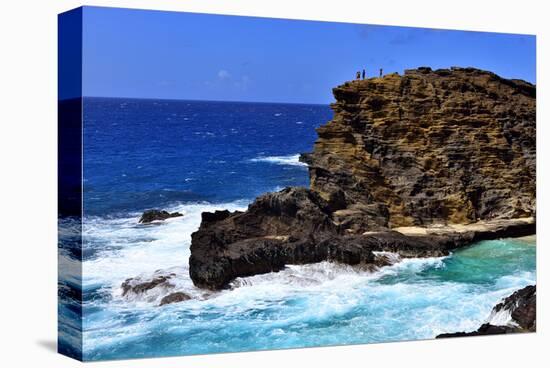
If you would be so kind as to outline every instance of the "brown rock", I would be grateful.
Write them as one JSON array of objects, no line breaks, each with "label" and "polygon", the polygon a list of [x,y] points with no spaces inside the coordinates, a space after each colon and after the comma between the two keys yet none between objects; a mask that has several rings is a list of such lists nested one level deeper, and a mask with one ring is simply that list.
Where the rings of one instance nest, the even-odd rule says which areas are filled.
[{"label": "brown rock", "polygon": [[191,298],[190,296],[182,292],[176,292],[168,295],[162,298],[160,303],[159,306],[162,306],[168,304],[176,303],[188,300],[192,299]]},{"label": "brown rock", "polygon": [[407,70],[403,76],[393,74],[378,78],[349,82],[334,89],[334,119],[318,129],[318,138],[312,153],[301,157],[309,166],[312,188],[328,201],[335,195],[349,207],[355,204],[375,204],[381,207],[378,217],[385,217],[390,226],[423,225],[433,223],[465,223],[497,218],[533,217],[535,209],[535,139],[536,128],[535,86],[523,81],[503,79],[492,73],[471,68],[456,68],[432,71],[429,67]]},{"label": "brown rock", "polygon": [[[212,289],[225,288],[234,278],[281,270],[288,264],[312,263],[326,260],[355,265],[383,265],[388,262],[372,252],[386,251],[398,253],[402,257],[443,256],[451,250],[478,240],[527,235],[535,233],[535,86],[523,81],[503,79],[492,73],[470,68],[454,68],[434,71],[427,67],[406,71],[404,76],[393,74],[378,78],[349,82],[334,89],[334,119],[317,130],[319,136],[312,153],[302,155],[301,160],[309,165],[311,188],[289,188],[257,198],[245,212],[218,211],[214,213],[203,213],[201,227],[191,237],[190,277],[197,286]],[[404,232],[403,227],[432,225],[432,229],[419,234]],[[474,225],[460,229],[451,225]]]}]

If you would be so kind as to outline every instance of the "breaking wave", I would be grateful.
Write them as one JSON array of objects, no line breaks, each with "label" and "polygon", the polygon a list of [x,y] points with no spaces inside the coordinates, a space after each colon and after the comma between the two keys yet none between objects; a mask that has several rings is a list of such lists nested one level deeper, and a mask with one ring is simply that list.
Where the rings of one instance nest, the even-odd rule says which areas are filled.
[{"label": "breaking wave", "polygon": [[[493,306],[515,290],[535,282],[534,261],[535,247],[513,239],[482,242],[446,257],[415,259],[402,259],[396,254],[384,252],[377,254],[391,260],[392,264],[373,272],[351,266],[327,262],[305,265],[291,265],[279,272],[235,279],[227,290],[211,292],[196,288],[189,277],[188,259],[191,235],[199,226],[202,212],[219,209],[244,210],[249,201],[216,204],[202,203],[175,205],[165,209],[184,213],[184,217],[176,217],[159,224],[138,225],[139,213],[117,218],[89,217],[84,224],[83,270],[84,316],[84,358],[90,360],[144,356],[159,356],[377,342],[432,338],[439,333],[474,330],[488,320],[505,323],[509,317],[490,315]],[[126,279],[137,277],[145,281],[162,274],[173,274],[169,287],[158,287],[141,294],[122,295],[121,285]],[[191,300],[159,307],[160,299],[176,290],[191,295]]]},{"label": "breaking wave", "polygon": [[307,164],[299,161],[300,154],[293,154],[291,155],[275,156],[257,157],[250,160],[252,162],[265,162],[273,164],[280,165],[298,166],[307,167]]}]

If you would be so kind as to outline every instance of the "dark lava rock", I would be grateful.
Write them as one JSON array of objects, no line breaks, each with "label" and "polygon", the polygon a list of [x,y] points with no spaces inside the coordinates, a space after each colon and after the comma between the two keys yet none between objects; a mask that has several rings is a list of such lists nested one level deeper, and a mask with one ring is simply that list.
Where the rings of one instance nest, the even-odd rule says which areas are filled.
[{"label": "dark lava rock", "polygon": [[[203,213],[201,226],[192,236],[189,273],[196,286],[211,289],[225,288],[233,278],[281,270],[288,264],[303,264],[327,260],[354,265],[377,265],[373,251],[397,252],[400,257],[422,257],[446,255],[452,249],[467,245],[474,241],[535,234],[535,222],[515,221],[521,218],[533,218],[535,213],[536,87],[526,82],[501,78],[493,73],[470,68],[432,69],[424,67],[404,73],[350,82],[333,89],[336,102],[331,105],[335,115],[331,121],[317,129],[318,137],[312,152],[301,155],[300,160],[309,166],[310,188],[290,188],[260,196],[243,212],[217,211],[213,213]],[[455,230],[422,234],[394,232],[392,228],[414,226],[468,224],[479,223],[479,227],[461,231]]]},{"label": "dark lava rock", "polygon": [[440,334],[435,338],[463,337],[472,336],[493,335],[511,333],[518,332],[517,328],[506,326],[497,326],[486,323],[481,326],[478,330],[470,332],[461,332]]},{"label": "dark lava rock", "polygon": [[164,210],[151,209],[144,212],[141,217],[139,221],[139,223],[141,223],[145,224],[160,220],[165,220],[169,218],[184,216],[181,213],[177,212],[170,213]]},{"label": "dark lava rock", "polygon": [[168,295],[162,298],[160,303],[159,306],[162,306],[168,304],[176,303],[188,300],[192,299],[191,298],[190,296],[182,292],[176,292]]},{"label": "dark lava rock", "polygon": [[122,296],[125,296],[130,293],[141,294],[147,291],[157,287],[163,287],[170,288],[174,286],[168,281],[176,274],[169,274],[167,275],[160,275],[156,276],[150,280],[146,281],[139,278],[130,278],[125,280],[121,285],[122,291],[123,291]]},{"label": "dark lava rock", "polygon": [[192,234],[190,265],[190,276],[196,286],[211,289],[220,289],[228,286],[229,282],[235,278],[282,270],[287,264],[305,264],[328,260],[353,265],[376,263],[373,251],[399,252],[402,257],[441,256],[448,254],[448,249],[470,241],[470,233],[459,237],[426,236],[422,237],[410,237],[389,230],[363,235],[358,235],[342,233],[337,224],[333,222],[328,203],[313,191],[305,188],[288,188],[279,192],[263,195],[250,205],[246,212],[202,214],[209,221],[203,221],[198,231]]},{"label": "dark lava rock", "polygon": [[410,236],[374,224],[375,231],[358,234],[348,232],[349,226],[341,226],[337,219],[344,215],[331,213],[328,203],[313,191],[303,188],[288,188],[279,192],[263,195],[250,205],[247,211],[230,213],[224,210],[213,214],[203,213],[203,221],[198,231],[192,234],[190,265],[190,276],[196,286],[213,290],[225,288],[234,278],[279,271],[289,264],[304,264],[325,261],[333,261],[351,265],[382,266],[386,263],[372,252],[381,251],[396,253],[402,258],[423,257],[436,257],[448,255],[450,250],[470,244],[475,241],[530,234],[535,231],[535,222],[500,220],[479,230],[445,232]]},{"label": "dark lava rock", "polygon": [[233,278],[280,270],[291,260],[299,263],[316,262],[326,259],[327,247],[318,247],[318,243],[336,231],[336,227],[331,220],[327,202],[311,191],[305,188],[288,188],[276,193],[270,193],[259,197],[251,204],[246,212],[235,212],[219,211],[213,214],[203,212],[203,220],[198,231],[192,234],[190,265],[190,275],[195,285],[211,289],[219,289],[225,287]]},{"label": "dark lava rock", "polygon": [[536,285],[531,285],[517,291],[503,300],[504,301],[495,306],[494,311],[497,312],[504,310],[511,311],[512,320],[517,323],[520,328],[525,330],[532,331],[536,331]]},{"label": "dark lava rock", "polygon": [[517,291],[503,300],[493,308],[493,313],[497,313],[505,310],[510,311],[513,325],[497,326],[487,323],[482,325],[478,330],[470,332],[462,332],[439,334],[436,338],[458,337],[487,335],[526,332],[536,332],[536,285],[531,285]]}]

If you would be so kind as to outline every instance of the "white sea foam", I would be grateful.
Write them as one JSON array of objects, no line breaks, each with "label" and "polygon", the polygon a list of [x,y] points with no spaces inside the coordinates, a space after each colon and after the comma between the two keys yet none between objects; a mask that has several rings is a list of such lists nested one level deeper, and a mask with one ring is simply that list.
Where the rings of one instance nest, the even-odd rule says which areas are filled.
[{"label": "white sea foam", "polygon": [[487,320],[487,323],[498,326],[510,325],[514,325],[515,324],[512,319],[510,310],[502,309],[500,311],[496,312],[493,310]]},{"label": "white sea foam", "polygon": [[300,154],[291,154],[293,155],[273,156],[258,157],[250,160],[252,162],[265,162],[279,165],[300,166],[307,167],[307,164],[299,161]]},{"label": "white sea foam", "polygon": [[80,287],[82,270],[80,260],[71,256],[71,250],[75,250],[74,247],[79,247],[80,245],[79,239],[81,234],[81,222],[75,219],[64,219],[59,221],[58,232],[58,238],[61,246],[58,252],[58,276],[61,281]]},{"label": "white sea foam", "polygon": [[513,275],[507,275],[502,277],[497,280],[496,285],[497,288],[507,290],[510,294],[514,291],[520,288],[530,284],[534,284],[536,281],[536,273],[533,271],[523,271],[517,273]]},{"label": "white sea foam", "polygon": [[[186,346],[177,352],[224,351],[238,350],[248,346],[275,347],[386,341],[431,338],[441,333],[474,330],[488,320],[507,324],[508,315],[490,315],[493,305],[516,289],[535,282],[535,272],[522,272],[500,277],[492,285],[424,278],[425,272],[446,268],[446,257],[402,259],[397,254],[382,252],[376,256],[389,258],[392,264],[371,272],[355,267],[329,262],[305,265],[291,265],[279,272],[235,279],[228,290],[209,292],[194,287],[188,273],[190,236],[199,226],[201,212],[219,209],[242,210],[249,204],[245,201],[216,205],[199,203],[171,207],[166,210],[185,212],[185,216],[171,219],[156,225],[138,225],[139,213],[127,218],[117,219],[91,218],[84,222],[85,247],[99,247],[101,252],[83,263],[84,287],[104,286],[113,298],[103,302],[101,313],[85,318],[85,351],[108,351],[117,346],[131,346],[149,336],[152,330],[184,340]],[[127,278],[138,277],[149,281],[155,274],[173,273],[169,288],[155,288],[140,295],[122,296],[121,283]],[[161,297],[176,291],[182,291],[194,297],[189,301],[158,307]],[[236,339],[244,331],[256,331],[253,341]],[[126,315],[132,315],[132,324],[126,321]],[[212,340],[212,332],[216,330],[216,338]]]},{"label": "white sea foam", "polygon": [[82,265],[80,261],[72,257],[65,251],[60,251],[58,254],[58,275],[59,279],[66,283],[72,284],[73,286],[80,287],[81,283],[82,269]]},{"label": "white sea foam", "polygon": [[173,270],[177,277],[172,280],[178,290],[182,289],[193,292],[195,289],[188,275],[188,259],[190,255],[189,247],[192,233],[197,230],[200,224],[202,212],[226,209],[231,211],[245,209],[248,203],[244,201],[216,204],[199,203],[175,206],[166,209],[171,212],[176,211],[186,214],[184,216],[169,219],[160,224],[138,225],[139,215],[119,219],[87,218],[84,222],[83,230],[84,248],[100,247],[99,253],[94,257],[83,262],[82,268],[84,289],[102,285],[112,287],[113,296],[120,297],[120,284],[128,278],[139,277],[145,280],[150,279],[157,270]]},{"label": "white sea foam", "polygon": [[398,253],[383,251],[373,251],[374,256],[375,255],[376,259],[382,259],[384,260],[391,265],[395,264],[401,261],[401,257]]},{"label": "white sea foam", "polygon": [[[258,303],[263,304],[266,300],[281,299],[302,293],[322,295],[329,299],[335,298],[330,295],[340,288],[345,293],[347,289],[353,294],[355,288],[369,281],[407,270],[413,272],[441,263],[441,258],[425,259],[406,259],[399,263],[398,255],[382,253],[378,256],[390,257],[396,264],[386,267],[374,273],[345,265],[327,262],[307,265],[291,265],[280,272],[236,279],[232,284],[232,289],[210,294],[195,287],[189,277],[188,261],[190,254],[189,250],[191,235],[199,227],[202,212],[220,209],[243,210],[248,202],[242,201],[217,205],[207,204],[189,204],[166,209],[186,213],[183,217],[171,218],[162,223],[154,225],[138,225],[139,213],[134,216],[118,219],[88,218],[84,224],[84,238],[85,248],[100,245],[100,253],[83,263],[84,290],[101,286],[109,288],[115,301],[123,301],[126,306],[143,307],[157,305],[163,297],[173,292],[182,291],[190,295],[197,301],[203,301],[195,307],[203,309],[205,304],[217,307],[232,305],[240,310],[250,308]],[[161,273],[174,273],[169,283],[171,287],[156,287],[142,294],[122,296],[121,284],[128,278],[139,278],[146,282]],[[332,299],[331,304],[338,305],[336,301]],[[185,303],[192,307],[195,303]],[[340,285],[347,285],[343,290]]]},{"label": "white sea foam", "polygon": [[411,260],[407,259],[400,263],[384,267],[377,271],[373,272],[347,265],[329,262],[323,262],[305,265],[290,265],[280,272],[269,273],[243,278],[238,278],[231,283],[232,289],[219,293],[204,303],[221,308],[235,308],[242,310],[258,308],[271,301],[278,301],[293,297],[306,297],[307,303],[311,303],[311,310],[323,315],[333,312],[338,313],[358,305],[362,298],[363,290],[379,286],[377,281],[386,276],[406,271],[411,272],[419,272],[428,267],[437,266],[442,262],[442,258],[424,258],[426,259]]}]

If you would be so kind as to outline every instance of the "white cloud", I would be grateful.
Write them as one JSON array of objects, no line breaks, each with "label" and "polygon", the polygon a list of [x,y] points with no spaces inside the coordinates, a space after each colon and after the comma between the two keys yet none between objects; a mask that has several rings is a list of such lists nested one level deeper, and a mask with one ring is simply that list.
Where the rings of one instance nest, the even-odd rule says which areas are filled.
[{"label": "white cloud", "polygon": [[218,71],[218,78],[221,80],[223,80],[231,78],[231,77],[230,73],[226,70],[222,70],[224,69]]}]

